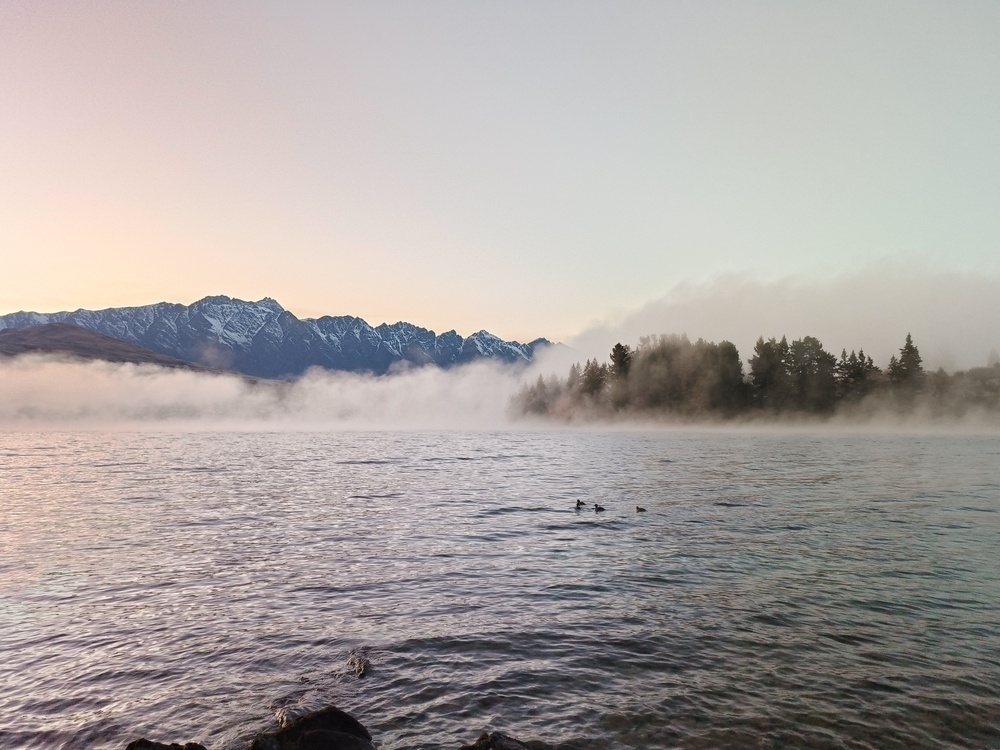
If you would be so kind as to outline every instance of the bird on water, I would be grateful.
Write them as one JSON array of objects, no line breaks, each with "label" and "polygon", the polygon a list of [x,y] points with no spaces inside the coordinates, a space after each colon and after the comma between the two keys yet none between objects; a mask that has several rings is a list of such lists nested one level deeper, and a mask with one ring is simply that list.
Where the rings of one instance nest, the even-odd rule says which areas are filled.
[{"label": "bird on water", "polygon": [[646,512],[646,508],[636,505],[636,511],[637,513]]},{"label": "bird on water", "polygon": [[595,512],[600,512],[605,510],[605,508],[599,504],[595,503],[594,506]]},{"label": "bird on water", "polygon": [[581,500],[577,499],[575,508],[578,509],[585,507],[585,503]]}]

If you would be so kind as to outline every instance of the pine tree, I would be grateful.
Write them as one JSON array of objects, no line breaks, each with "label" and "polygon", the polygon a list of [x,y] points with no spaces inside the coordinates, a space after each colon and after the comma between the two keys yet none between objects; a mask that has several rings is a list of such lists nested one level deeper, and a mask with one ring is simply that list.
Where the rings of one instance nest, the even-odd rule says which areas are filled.
[{"label": "pine tree", "polygon": [[581,369],[579,363],[574,363],[570,368],[566,383],[566,389],[571,393],[576,391],[580,385],[581,379]]},{"label": "pine tree", "polygon": [[876,383],[877,376],[881,371],[874,363],[870,356],[866,356],[862,348],[857,353],[853,350],[848,357],[846,350],[842,350],[841,358],[836,367],[836,374],[838,390],[841,397],[857,399],[866,395]]},{"label": "pine tree", "polygon": [[615,378],[622,379],[628,375],[632,360],[632,351],[628,345],[623,345],[619,342],[612,348],[610,356],[611,364],[611,373]]},{"label": "pine tree", "polygon": [[790,381],[790,389],[789,398],[793,405],[804,411],[820,412],[832,409],[836,395],[836,381],[835,374],[837,363],[835,356],[823,349],[820,341],[814,337],[807,336],[802,339],[793,341],[788,351],[786,366]]},{"label": "pine tree", "polygon": [[608,370],[606,365],[601,364],[595,359],[586,361],[581,377],[581,390],[588,395],[595,396],[601,392],[604,388],[607,380]]},{"label": "pine tree", "polygon": [[750,357],[751,379],[754,397],[757,403],[768,409],[779,410],[786,405],[790,378],[788,369],[789,346],[784,335],[779,343],[774,337],[766,341],[759,336],[754,349],[754,356]]},{"label": "pine tree", "polygon": [[922,366],[922,359],[917,348],[913,343],[911,336],[908,332],[904,345],[900,350],[899,358],[892,356],[887,372],[890,381],[896,386],[904,386],[915,389],[921,386],[925,377],[925,372]]}]

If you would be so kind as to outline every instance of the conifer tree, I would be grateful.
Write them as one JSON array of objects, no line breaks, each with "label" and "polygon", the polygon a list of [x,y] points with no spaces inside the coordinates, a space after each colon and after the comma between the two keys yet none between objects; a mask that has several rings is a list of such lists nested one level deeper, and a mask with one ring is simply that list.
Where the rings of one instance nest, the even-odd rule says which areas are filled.
[{"label": "conifer tree", "polygon": [[905,386],[915,389],[922,385],[925,375],[919,350],[913,343],[911,335],[909,332],[906,337],[904,345],[900,350],[899,358],[892,356],[887,372],[890,382],[897,386]]},{"label": "conifer tree", "polygon": [[579,388],[581,380],[581,369],[579,363],[574,363],[570,368],[566,383],[566,388],[571,394]]},{"label": "conifer tree", "polygon": [[805,411],[816,412],[829,411],[833,406],[836,395],[836,385],[835,372],[837,361],[833,355],[823,349],[819,340],[814,337],[807,336],[802,339],[794,341],[789,348],[787,359],[787,370],[791,386],[789,396],[793,406]]},{"label": "conifer tree", "polygon": [[870,356],[865,355],[863,348],[856,353],[853,349],[849,357],[846,353],[846,349],[842,350],[841,358],[836,367],[836,375],[838,391],[841,398],[848,398],[857,399],[866,395],[876,383],[877,376],[881,371],[874,363]]},{"label": "conifer tree", "polygon": [[606,365],[601,364],[595,359],[587,361],[583,369],[581,377],[581,389],[583,393],[594,397],[604,389],[607,379],[608,370]]},{"label": "conifer tree", "polygon": [[757,341],[750,362],[751,372],[750,377],[755,401],[760,405],[771,410],[779,410],[786,405],[789,381],[788,364],[789,346],[784,335],[779,343],[774,337],[766,341],[760,336]]},{"label": "conifer tree", "polygon": [[611,362],[611,373],[615,378],[624,379],[628,374],[632,360],[632,352],[630,347],[619,342],[612,348],[610,356]]}]

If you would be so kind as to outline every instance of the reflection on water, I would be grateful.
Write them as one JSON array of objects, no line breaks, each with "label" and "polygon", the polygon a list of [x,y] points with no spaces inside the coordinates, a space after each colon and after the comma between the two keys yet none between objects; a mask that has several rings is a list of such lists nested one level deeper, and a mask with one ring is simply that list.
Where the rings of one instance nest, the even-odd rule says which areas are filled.
[{"label": "reflection on water", "polygon": [[[241,748],[285,704],[316,706],[332,702],[358,715],[384,748],[455,747],[491,727],[556,748],[722,747],[913,748],[1000,746],[1000,437],[881,437],[663,432],[453,433],[303,433],[0,433],[0,747],[120,748],[135,736],[202,741],[217,750]],[[367,676],[358,679],[349,660],[360,652],[372,663]],[[606,506],[606,513],[573,509],[577,498]]]}]

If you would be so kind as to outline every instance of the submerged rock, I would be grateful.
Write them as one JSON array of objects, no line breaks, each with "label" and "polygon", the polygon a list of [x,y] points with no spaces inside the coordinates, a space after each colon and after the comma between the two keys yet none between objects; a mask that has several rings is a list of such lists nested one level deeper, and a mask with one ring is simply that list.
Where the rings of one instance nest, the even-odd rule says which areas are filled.
[{"label": "submerged rock", "polygon": [[[295,717],[292,712],[282,712],[279,718],[280,726],[277,730],[259,733],[251,743],[249,750],[376,750],[369,732],[360,722],[345,712],[332,706]],[[461,750],[530,750],[530,747],[507,735],[496,731],[489,733],[483,733],[474,744],[462,746]],[[140,739],[129,743],[124,750],[206,750],[205,746],[192,742],[184,744],[168,744]]]},{"label": "submerged rock", "polygon": [[483,733],[473,745],[462,746],[461,750],[530,750],[527,746],[516,740],[500,732],[495,731],[490,733]]},{"label": "submerged rock", "polygon": [[287,725],[273,732],[265,732],[258,734],[251,745],[249,750],[375,750],[371,736],[362,724],[345,712],[331,706],[296,718]]},{"label": "submerged rock", "polygon": [[357,677],[364,677],[367,673],[370,666],[370,660],[364,650],[352,650],[348,659],[348,665]]}]

